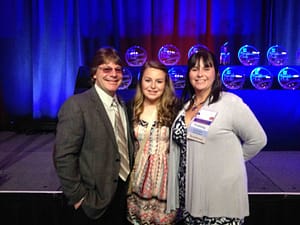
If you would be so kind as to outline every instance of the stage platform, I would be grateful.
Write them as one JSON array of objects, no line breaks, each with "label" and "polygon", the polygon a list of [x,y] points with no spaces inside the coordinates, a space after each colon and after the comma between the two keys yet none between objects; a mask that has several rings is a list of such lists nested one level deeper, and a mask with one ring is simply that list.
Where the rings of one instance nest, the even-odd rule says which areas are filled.
[{"label": "stage platform", "polygon": [[[54,132],[46,132],[26,133],[10,131],[0,131],[0,208],[1,218],[5,217],[10,220],[8,224],[45,224],[66,224],[67,217],[65,213],[66,203],[62,193],[60,184],[53,165],[52,156],[53,147],[55,136]],[[281,224],[279,225],[300,224],[300,222],[294,223],[300,211],[300,150],[287,151],[263,151],[251,160],[246,163],[248,176],[248,181],[251,216],[247,218],[245,224],[257,225],[261,224],[268,225]]]}]

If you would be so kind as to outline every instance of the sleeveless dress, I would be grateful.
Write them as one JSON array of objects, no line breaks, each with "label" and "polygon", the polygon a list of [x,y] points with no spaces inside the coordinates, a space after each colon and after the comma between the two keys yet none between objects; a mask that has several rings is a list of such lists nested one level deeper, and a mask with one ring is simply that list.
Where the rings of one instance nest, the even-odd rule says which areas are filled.
[{"label": "sleeveless dress", "polygon": [[140,144],[144,138],[148,126],[151,126],[149,138],[145,143],[144,149],[138,149],[140,156],[136,160],[130,179],[130,192],[127,198],[128,211],[127,218],[131,223],[136,224],[150,225],[155,224],[175,224],[176,211],[172,211],[171,213],[166,213],[166,201],[167,185],[168,163],[169,139],[169,128],[164,126],[157,128],[155,122],[149,125],[146,121],[140,120],[138,124],[134,129],[135,135]]},{"label": "sleeveless dress", "polygon": [[178,175],[179,187],[179,206],[180,208],[178,213],[181,220],[182,218],[185,224],[200,225],[241,225],[243,222],[243,220],[237,218],[217,217],[193,217],[189,212],[185,210],[185,199],[186,165],[186,154],[187,150],[186,146],[187,140],[187,128],[185,122],[185,114],[182,114],[174,123],[174,128],[172,134],[172,138],[176,144],[180,147],[180,158]]}]

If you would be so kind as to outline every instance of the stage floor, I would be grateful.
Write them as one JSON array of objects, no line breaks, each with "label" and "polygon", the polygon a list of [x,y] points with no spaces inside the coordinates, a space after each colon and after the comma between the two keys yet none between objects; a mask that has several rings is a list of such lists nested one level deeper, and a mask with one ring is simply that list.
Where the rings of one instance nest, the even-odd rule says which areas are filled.
[{"label": "stage floor", "polygon": [[[53,146],[55,137],[55,133],[36,133],[28,134],[9,131],[2,131],[0,134],[0,192],[5,193],[21,192],[22,193],[61,193],[61,187],[53,165],[52,156]],[[253,194],[257,195],[261,194],[300,195],[300,148],[299,151],[263,151],[251,160],[246,163],[248,176],[249,194]]]}]

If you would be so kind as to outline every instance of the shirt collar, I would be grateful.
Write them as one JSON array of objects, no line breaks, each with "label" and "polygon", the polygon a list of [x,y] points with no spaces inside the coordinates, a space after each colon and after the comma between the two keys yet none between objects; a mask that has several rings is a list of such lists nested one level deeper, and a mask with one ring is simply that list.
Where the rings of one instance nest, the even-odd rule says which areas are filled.
[{"label": "shirt collar", "polygon": [[106,106],[107,107],[111,107],[112,103],[114,98],[117,99],[117,97],[115,94],[114,97],[111,96],[105,92],[102,88],[98,87],[99,86],[95,84],[95,87],[96,91],[100,98]]}]

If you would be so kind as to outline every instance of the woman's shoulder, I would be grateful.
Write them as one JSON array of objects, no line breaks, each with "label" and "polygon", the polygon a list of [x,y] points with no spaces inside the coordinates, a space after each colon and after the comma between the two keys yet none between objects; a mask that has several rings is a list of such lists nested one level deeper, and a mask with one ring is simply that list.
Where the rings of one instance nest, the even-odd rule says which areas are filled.
[{"label": "woman's shoulder", "polygon": [[229,92],[223,91],[221,94],[221,99],[222,101],[231,102],[243,102],[242,98],[238,96],[238,95],[231,92]]}]

